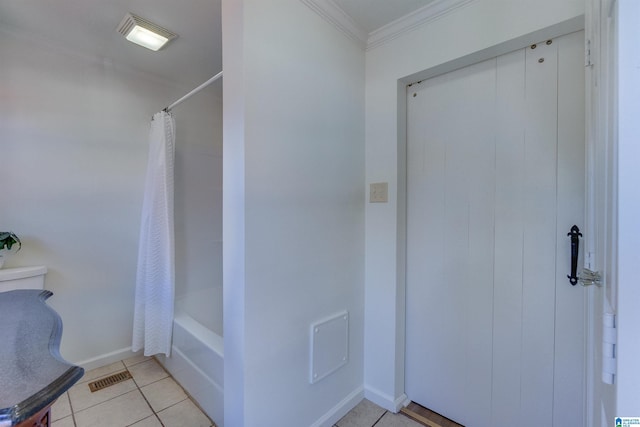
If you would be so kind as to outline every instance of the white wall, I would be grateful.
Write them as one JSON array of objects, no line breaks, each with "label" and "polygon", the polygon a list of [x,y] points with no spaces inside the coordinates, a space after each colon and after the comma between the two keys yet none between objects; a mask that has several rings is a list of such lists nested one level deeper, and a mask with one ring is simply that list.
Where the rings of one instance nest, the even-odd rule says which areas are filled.
[{"label": "white wall", "polygon": [[402,126],[404,102],[403,98],[405,78],[523,36],[578,16],[584,13],[584,2],[580,0],[557,2],[553,0],[536,1],[524,0],[476,0],[468,5],[367,52],[366,57],[366,182],[389,182],[389,204],[366,204],[365,316],[365,396],[391,410],[397,409],[404,398],[404,333],[403,224],[404,220],[403,165],[404,159]]},{"label": "white wall", "polygon": [[638,307],[640,300],[640,290],[637,267],[640,262],[640,254],[637,239],[640,234],[640,190],[638,186],[640,175],[638,170],[640,126],[638,119],[640,112],[640,51],[637,25],[640,19],[640,3],[632,0],[619,0],[618,5],[618,102],[617,106],[618,116],[618,247],[617,255],[618,289],[617,297],[618,301],[617,403],[615,416],[638,416],[633,414],[640,414],[640,365],[637,358],[640,353],[640,341],[638,337],[640,314]]},{"label": "white wall", "polygon": [[593,332],[588,339],[587,361],[591,364],[588,372],[592,378],[587,383],[587,398],[593,405],[587,416],[587,424],[595,426],[609,426],[616,414],[616,386],[602,382],[603,362],[603,313],[616,313],[617,272],[616,255],[617,218],[616,169],[617,161],[615,151],[617,147],[615,119],[615,90],[617,53],[615,30],[615,19],[610,19],[607,0],[589,0],[586,9],[586,36],[590,43],[592,65],[586,68],[587,86],[587,146],[589,175],[587,188],[591,188],[587,195],[587,223],[584,250],[593,252],[588,268],[601,272],[605,286],[600,288],[593,287],[588,289],[591,323],[587,328]]},{"label": "white wall", "polygon": [[223,335],[222,243],[222,99],[221,95],[222,81],[217,81],[172,110],[176,121],[175,196],[176,285],[176,310],[182,310],[194,319],[219,335]]},{"label": "white wall", "polygon": [[55,293],[49,302],[61,315],[64,325],[61,352],[67,360],[92,366],[126,354],[131,344],[132,315],[140,215],[147,154],[149,121],[152,114],[184,93],[183,89],[102,58],[85,57],[40,39],[32,39],[3,27],[0,39],[0,130],[1,186],[0,228],[14,230],[23,240],[23,250],[7,262],[7,266],[44,264],[49,268],[45,286]]},{"label": "white wall", "polygon": [[[223,0],[224,99],[224,218],[225,424],[232,426],[288,426],[331,425],[362,397],[363,367],[364,153],[364,52],[298,0]],[[312,322],[342,310],[350,311],[349,364],[314,385],[309,384],[309,330]]]}]

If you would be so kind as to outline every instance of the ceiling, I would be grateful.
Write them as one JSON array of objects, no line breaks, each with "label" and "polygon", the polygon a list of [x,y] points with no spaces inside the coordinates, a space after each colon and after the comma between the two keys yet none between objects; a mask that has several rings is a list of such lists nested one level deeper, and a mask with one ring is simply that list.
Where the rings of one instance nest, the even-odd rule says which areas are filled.
[{"label": "ceiling", "polygon": [[[220,10],[221,0],[96,0],[0,0],[0,29],[20,33],[55,46],[61,46],[79,53],[112,60],[188,87],[195,87],[222,69],[221,16]],[[331,0],[352,17],[356,25],[368,33],[428,4],[434,0]],[[176,33],[180,36],[164,49],[154,53],[127,41],[115,30],[127,12],[136,14]]]},{"label": "ceiling", "polygon": [[352,18],[359,27],[363,29],[366,33],[370,33],[389,23],[433,2],[435,0],[333,0],[338,6]]},{"label": "ceiling", "polygon": [[[117,63],[126,64],[135,69],[150,73],[188,87],[200,84],[222,69],[222,53],[220,7],[221,0],[41,0],[0,0],[0,27],[24,34],[54,46],[61,46],[81,54],[110,59]],[[180,36],[164,49],[154,52],[129,42],[116,31],[126,12],[134,13],[176,33]]]}]

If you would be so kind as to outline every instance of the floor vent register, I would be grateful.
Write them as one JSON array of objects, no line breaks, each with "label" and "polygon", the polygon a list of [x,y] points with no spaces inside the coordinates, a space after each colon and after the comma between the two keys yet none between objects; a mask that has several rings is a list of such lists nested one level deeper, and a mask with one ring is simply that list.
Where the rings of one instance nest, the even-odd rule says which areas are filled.
[{"label": "floor vent register", "polygon": [[98,380],[88,383],[91,392],[95,392],[106,388],[110,386],[114,385],[132,378],[131,374],[126,370],[121,372],[120,372]]}]

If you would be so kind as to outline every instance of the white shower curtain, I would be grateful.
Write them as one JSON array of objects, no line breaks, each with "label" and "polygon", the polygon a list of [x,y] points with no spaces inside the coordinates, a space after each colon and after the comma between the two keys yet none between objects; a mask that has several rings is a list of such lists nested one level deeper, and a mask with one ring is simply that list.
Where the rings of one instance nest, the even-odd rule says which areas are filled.
[{"label": "white shower curtain", "polygon": [[175,122],[171,114],[163,111],[153,115],[149,137],[149,152],[141,223],[136,284],[132,350],[137,351],[144,348],[144,355],[148,356],[161,353],[170,356],[174,308],[174,288],[175,272],[174,249],[174,162]]}]

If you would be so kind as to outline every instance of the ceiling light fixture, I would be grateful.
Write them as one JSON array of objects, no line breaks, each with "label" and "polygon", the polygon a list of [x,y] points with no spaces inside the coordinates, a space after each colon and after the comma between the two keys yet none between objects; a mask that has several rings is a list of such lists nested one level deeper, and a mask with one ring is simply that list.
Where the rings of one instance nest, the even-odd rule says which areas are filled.
[{"label": "ceiling light fixture", "polygon": [[176,34],[145,19],[131,13],[127,13],[119,25],[118,30],[127,40],[154,51],[158,51],[170,41],[177,37]]}]

